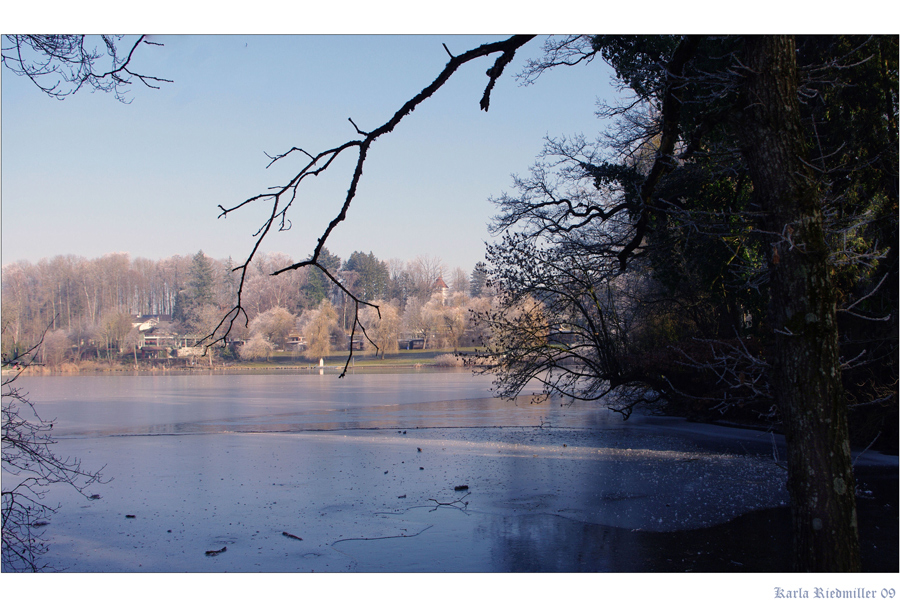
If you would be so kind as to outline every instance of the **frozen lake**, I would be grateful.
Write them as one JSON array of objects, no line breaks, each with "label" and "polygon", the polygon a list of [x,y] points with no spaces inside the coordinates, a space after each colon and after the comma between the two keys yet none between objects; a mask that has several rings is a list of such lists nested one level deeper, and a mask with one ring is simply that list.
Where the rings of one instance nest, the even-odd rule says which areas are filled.
[{"label": "frozen lake", "polygon": [[[692,424],[679,420],[636,415],[627,420],[594,405],[561,406],[558,401],[535,402],[523,396],[514,403],[490,398],[490,378],[454,372],[355,374],[339,380],[335,374],[96,376],[19,378],[45,419],[55,419],[56,453],[81,458],[86,469],[103,469],[110,482],[90,489],[102,498],[88,501],[73,491],[53,490],[49,500],[62,506],[45,528],[51,566],[76,572],[339,571],[439,572],[556,571],[755,570],[750,551],[784,551],[777,539],[763,539],[735,551],[710,531],[740,520],[751,536],[756,526],[771,526],[787,504],[784,472],[772,458],[772,437],[765,433]],[[867,464],[895,466],[896,459],[866,453]],[[702,548],[688,560],[676,553],[693,542]]]}]

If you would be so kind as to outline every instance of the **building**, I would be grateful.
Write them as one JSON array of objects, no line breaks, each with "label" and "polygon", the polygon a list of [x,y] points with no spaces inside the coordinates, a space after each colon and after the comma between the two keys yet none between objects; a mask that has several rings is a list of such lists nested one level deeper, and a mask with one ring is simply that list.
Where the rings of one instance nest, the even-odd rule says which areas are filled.
[{"label": "building", "polygon": [[432,291],[433,293],[440,292],[441,296],[441,302],[444,306],[449,295],[450,290],[448,286],[445,282],[442,277],[438,277],[433,286]]}]

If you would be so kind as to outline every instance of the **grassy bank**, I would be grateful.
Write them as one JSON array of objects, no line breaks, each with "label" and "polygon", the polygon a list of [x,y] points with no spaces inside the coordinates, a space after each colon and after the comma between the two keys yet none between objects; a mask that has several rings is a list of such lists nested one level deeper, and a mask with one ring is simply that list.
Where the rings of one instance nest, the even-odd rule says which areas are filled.
[{"label": "grassy bank", "polygon": [[[462,348],[458,350],[449,349],[403,350],[398,352],[379,355],[365,351],[352,353],[351,367],[398,367],[441,366],[445,367],[462,366],[461,359],[455,356],[456,351],[465,354],[474,352],[474,348]],[[319,366],[319,359],[308,359],[295,353],[276,352],[265,361],[236,361],[228,364],[229,367],[258,369],[299,367],[304,368]],[[345,350],[336,352],[322,360],[324,367],[344,367],[350,352]]]},{"label": "grassy bank", "polygon": [[[252,371],[300,369],[319,367],[319,359],[310,359],[293,352],[276,352],[266,360],[249,361],[214,358],[211,364],[209,358],[195,358],[192,365],[191,359],[139,360],[136,365],[133,360],[67,362],[57,366],[33,365],[24,370],[22,375],[61,375],[183,372],[211,370]],[[462,367],[462,361],[454,352],[469,353],[474,352],[474,348],[463,348],[457,351],[450,349],[406,350],[381,356],[367,351],[353,353],[351,368],[368,369],[385,368]],[[343,368],[350,353],[346,350],[336,352],[322,360],[323,366],[327,368]],[[4,368],[3,375],[13,371]]]}]

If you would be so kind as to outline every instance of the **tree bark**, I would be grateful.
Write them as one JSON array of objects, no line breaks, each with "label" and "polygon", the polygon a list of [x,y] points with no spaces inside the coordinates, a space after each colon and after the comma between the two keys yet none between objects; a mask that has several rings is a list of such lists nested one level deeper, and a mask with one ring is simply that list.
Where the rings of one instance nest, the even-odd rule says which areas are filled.
[{"label": "tree bark", "polygon": [[747,73],[743,89],[742,144],[752,178],[755,199],[766,216],[765,229],[772,234],[769,253],[770,321],[774,335],[771,378],[786,434],[796,568],[801,571],[858,571],[860,567],[855,488],[850,451],[846,408],[841,381],[836,316],[836,294],[828,267],[821,198],[809,165],[805,163],[806,147],[800,117],[795,43],[791,36],[762,36],[746,38],[743,55]]}]

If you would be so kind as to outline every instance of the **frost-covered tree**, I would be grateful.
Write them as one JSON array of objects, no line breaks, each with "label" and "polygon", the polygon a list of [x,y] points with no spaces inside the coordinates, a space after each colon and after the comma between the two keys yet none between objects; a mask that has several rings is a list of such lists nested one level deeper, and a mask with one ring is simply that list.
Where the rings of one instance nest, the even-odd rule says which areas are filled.
[{"label": "frost-covered tree", "polygon": [[329,301],[325,300],[320,303],[311,320],[305,327],[304,334],[307,345],[305,354],[308,358],[317,359],[329,356],[332,351],[332,337],[338,326],[338,319],[337,312]]},{"label": "frost-covered tree", "polygon": [[242,345],[238,349],[238,354],[241,359],[246,360],[251,360],[263,358],[267,359],[275,349],[274,345],[261,334],[254,334]]},{"label": "frost-covered tree", "polygon": [[250,329],[251,335],[260,335],[283,351],[286,347],[286,343],[290,333],[294,328],[297,320],[295,315],[291,313],[286,309],[281,307],[276,307],[270,309],[256,317],[250,324]]},{"label": "frost-covered tree", "polygon": [[66,359],[69,349],[72,344],[65,330],[60,329],[47,332],[42,343],[41,350],[41,357],[44,363],[51,366],[58,366]]},{"label": "frost-covered tree", "polygon": [[385,353],[397,353],[401,327],[401,318],[397,307],[389,303],[375,300],[374,304],[378,306],[378,310],[369,307],[361,312],[362,323],[365,327],[369,339],[377,345],[382,358],[384,358]]},{"label": "frost-covered tree", "polygon": [[118,100],[128,103],[127,94],[128,88],[135,80],[151,88],[159,88],[158,82],[172,82],[164,78],[151,76],[138,72],[135,63],[138,48],[142,45],[163,46],[142,36],[130,41],[119,35],[106,35],[96,36],[51,34],[45,35],[16,35],[8,34],[2,37],[2,63],[15,74],[29,78],[38,88],[51,97],[61,99],[74,94],[83,88],[113,93]]}]

